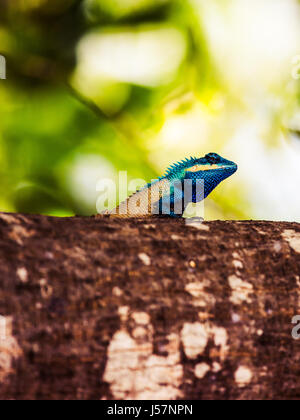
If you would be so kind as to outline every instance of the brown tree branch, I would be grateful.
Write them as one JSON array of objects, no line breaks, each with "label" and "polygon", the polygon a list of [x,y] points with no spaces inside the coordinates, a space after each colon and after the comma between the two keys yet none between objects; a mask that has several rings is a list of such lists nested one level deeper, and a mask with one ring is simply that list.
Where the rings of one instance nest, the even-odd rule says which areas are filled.
[{"label": "brown tree branch", "polygon": [[180,220],[158,219],[121,220],[110,218],[75,218],[63,219],[0,213],[0,399],[184,399],[298,399],[300,395],[299,368],[300,342],[292,338],[292,318],[300,312],[300,228],[299,224],[264,222],[212,222],[192,227]]}]

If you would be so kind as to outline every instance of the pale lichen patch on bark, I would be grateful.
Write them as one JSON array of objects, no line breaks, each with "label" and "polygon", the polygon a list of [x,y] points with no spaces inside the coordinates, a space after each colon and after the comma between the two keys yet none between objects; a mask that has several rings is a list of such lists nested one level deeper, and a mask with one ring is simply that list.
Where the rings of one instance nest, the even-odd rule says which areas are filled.
[{"label": "pale lichen patch on bark", "polygon": [[28,272],[26,268],[24,267],[19,267],[17,270],[17,275],[20,281],[24,284],[28,282]]},{"label": "pale lichen patch on bark", "polygon": [[10,214],[1,213],[0,216],[0,218],[10,224],[19,224],[21,223],[19,219],[18,221],[18,218]]},{"label": "pale lichen patch on bark", "polygon": [[239,253],[235,251],[235,253],[234,251],[232,255],[233,257],[233,265],[236,270],[240,270],[244,268],[244,263],[243,265],[242,259],[239,254]]},{"label": "pale lichen patch on bark", "polygon": [[243,263],[239,260],[233,260],[233,266],[238,270],[239,270],[244,268]]},{"label": "pale lichen patch on bark", "polygon": [[135,327],[132,332],[132,336],[136,339],[140,339],[138,340],[145,339],[147,336],[148,332],[146,328],[140,327]]},{"label": "pale lichen patch on bark", "polygon": [[195,323],[185,323],[183,328],[181,332],[181,337],[183,344],[185,353],[188,358],[194,359],[200,355],[205,351],[209,338],[209,333],[207,328],[202,323],[197,322]]},{"label": "pale lichen patch on bark", "polygon": [[298,300],[298,306],[300,309],[300,276],[296,275],[298,276],[295,276],[297,288]]},{"label": "pale lichen patch on bark", "polygon": [[134,312],[132,315],[133,320],[138,324],[142,325],[146,325],[150,323],[150,316],[145,312]]},{"label": "pale lichen patch on bark", "polygon": [[214,342],[216,347],[220,347],[220,359],[223,360],[226,358],[229,348],[227,344],[228,342],[228,336],[227,332],[225,328],[217,327],[213,327],[211,331],[214,336]]},{"label": "pale lichen patch on bark", "polygon": [[186,291],[192,295],[194,297],[199,297],[203,294],[203,290],[204,288],[202,283],[198,282],[193,282],[195,283],[190,283],[185,286]]},{"label": "pale lichen patch on bark", "polygon": [[205,292],[204,288],[210,284],[207,282],[191,282],[193,283],[189,283],[185,286],[185,290],[189,293],[195,298],[192,302],[195,307],[200,306],[198,307],[214,306],[216,301],[215,297],[210,293]]},{"label": "pale lichen patch on bark", "polygon": [[239,323],[241,320],[241,318],[239,314],[233,313],[232,312],[232,316],[231,318],[233,323]]},{"label": "pale lichen patch on bark", "polygon": [[210,366],[208,364],[204,363],[200,363],[195,366],[194,375],[199,379],[203,379],[210,370]]},{"label": "pale lichen patch on bark", "polygon": [[235,382],[237,383],[238,387],[242,387],[241,388],[245,387],[251,383],[253,377],[253,373],[252,372],[248,367],[244,366],[240,366],[235,373]]},{"label": "pale lichen patch on bark", "polygon": [[[227,332],[224,328],[218,327],[209,323],[202,324],[198,322],[193,323],[185,323],[183,328],[181,332],[181,337],[183,344],[185,353],[188,358],[194,359],[203,354],[205,350],[208,343],[209,339],[213,339],[215,346],[214,350],[215,352],[215,356],[220,358],[220,360],[224,360],[226,357],[229,349],[228,344],[228,336]],[[215,348],[219,348],[218,352]]]},{"label": "pale lichen patch on bark", "polygon": [[123,295],[123,290],[116,286],[116,288],[115,286],[112,290],[112,293],[114,296],[119,297]]},{"label": "pale lichen patch on bark", "polygon": [[221,371],[222,370],[222,366],[217,362],[214,362],[213,365],[212,369],[214,373],[217,373]]},{"label": "pale lichen patch on bark", "polygon": [[11,232],[8,233],[9,238],[16,242],[20,245],[23,246],[24,242],[24,238],[25,239],[32,237],[35,233],[33,230],[29,230],[26,228],[22,226],[18,225],[12,225],[12,229]]},{"label": "pale lichen patch on bark", "polygon": [[296,232],[293,230],[285,230],[282,235],[283,239],[285,239],[289,244],[292,249],[298,253],[300,253],[300,234]]},{"label": "pale lichen patch on bark", "polygon": [[13,362],[22,356],[23,354],[22,350],[19,345],[16,339],[13,335],[12,329],[12,325],[13,321],[12,317],[6,317],[0,316],[0,382],[4,381],[8,375],[14,373]]},{"label": "pale lichen patch on bark", "polygon": [[130,310],[131,309],[127,306],[122,306],[118,308],[118,313],[122,322],[126,322],[128,318]]},{"label": "pale lichen patch on bark", "polygon": [[[136,400],[150,399],[157,400],[182,398],[182,394],[179,388],[182,383],[183,377],[183,368],[180,362],[180,340],[178,334],[170,334],[167,338],[169,343],[165,346],[166,356],[160,356],[153,354],[153,328],[151,323],[144,327],[137,326],[133,331],[133,338],[124,328],[115,333],[110,343],[108,350],[108,359],[103,379],[110,384],[110,389],[115,399]],[[135,313],[134,316],[137,321],[143,323],[148,321],[147,314],[139,313]]]},{"label": "pale lichen patch on bark", "polygon": [[283,247],[282,248],[282,244],[278,241],[274,243],[273,248],[274,252],[279,253],[281,252]]},{"label": "pale lichen patch on bark", "polygon": [[149,266],[151,265],[151,258],[145,253],[140,253],[138,256],[141,261],[142,261],[144,265]]},{"label": "pale lichen patch on bark", "polygon": [[250,295],[254,292],[253,286],[249,283],[244,281],[240,278],[235,275],[233,275],[228,278],[229,284],[232,290],[232,294],[230,298],[230,301],[234,304],[239,305],[243,303],[244,302],[251,303],[252,301],[249,295]]}]

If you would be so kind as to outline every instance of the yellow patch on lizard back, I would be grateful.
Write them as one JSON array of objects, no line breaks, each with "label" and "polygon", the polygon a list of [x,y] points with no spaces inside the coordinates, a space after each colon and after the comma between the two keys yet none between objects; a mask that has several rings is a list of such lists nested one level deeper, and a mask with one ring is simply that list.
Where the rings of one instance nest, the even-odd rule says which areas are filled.
[{"label": "yellow patch on lizard back", "polygon": [[194,166],[190,168],[188,168],[187,167],[186,172],[193,172],[206,171],[214,169],[218,169],[221,168],[217,165],[199,165],[199,164]]},{"label": "yellow patch on lizard back", "polygon": [[190,168],[188,168],[184,171],[187,172],[194,172],[205,171],[214,170],[223,169],[227,167],[228,166],[220,166],[215,164],[209,165],[201,165],[199,164],[194,166]]}]

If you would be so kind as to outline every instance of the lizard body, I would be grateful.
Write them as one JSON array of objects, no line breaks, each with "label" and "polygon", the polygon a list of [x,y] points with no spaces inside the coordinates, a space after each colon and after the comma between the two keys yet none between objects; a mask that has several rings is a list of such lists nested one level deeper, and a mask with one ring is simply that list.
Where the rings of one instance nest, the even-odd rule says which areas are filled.
[{"label": "lizard body", "polygon": [[167,215],[173,217],[182,217],[186,206],[191,202],[196,203],[205,199],[218,184],[235,173],[237,170],[237,165],[233,162],[229,161],[214,153],[210,153],[202,158],[189,158],[172,165],[162,177],[146,185],[140,190],[129,197],[116,208],[108,213],[117,217],[138,217],[155,215]]}]

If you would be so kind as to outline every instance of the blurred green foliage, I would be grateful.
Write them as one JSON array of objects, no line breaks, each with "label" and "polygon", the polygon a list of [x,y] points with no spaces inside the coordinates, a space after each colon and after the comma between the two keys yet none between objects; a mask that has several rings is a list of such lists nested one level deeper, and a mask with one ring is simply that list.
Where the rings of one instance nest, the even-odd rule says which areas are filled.
[{"label": "blurred green foliage", "polygon": [[[109,165],[108,177],[120,170],[127,169],[130,177],[143,178],[148,181],[162,173],[163,163],[156,163],[150,152],[156,150],[152,143],[170,115],[183,115],[193,109],[197,102],[202,103],[208,110],[218,91],[226,90],[223,79],[213,62],[201,23],[192,2],[176,0],[0,0],[0,53],[7,58],[7,80],[0,82],[0,210],[31,212],[56,215],[95,214],[94,196],[83,199],[80,190],[72,187],[72,174],[79,156],[98,156]],[[165,31],[167,41],[168,27],[177,29],[178,42],[182,42],[182,57],[173,56],[178,60],[177,68],[169,70],[162,81],[146,72],[143,79],[138,74],[137,81],[105,74],[100,79],[81,72],[78,49],[86,35],[92,33],[147,33],[160,28]],[[235,184],[226,197],[216,192],[210,205],[212,213],[222,217],[251,217],[250,205],[241,185]],[[199,146],[184,150],[184,143],[181,147],[182,158],[197,150],[199,154],[220,149],[220,140],[216,139],[208,151],[207,144],[202,145],[199,134]],[[128,40],[135,45],[135,39],[129,35]],[[172,44],[166,43],[167,50],[173,49]],[[219,3],[226,9],[227,0]],[[161,153],[166,153],[166,149],[161,148]],[[152,41],[145,40],[151,46]],[[236,100],[235,106],[240,106]]]}]

